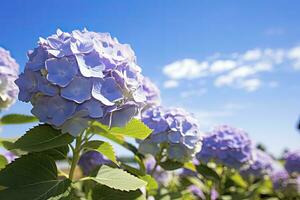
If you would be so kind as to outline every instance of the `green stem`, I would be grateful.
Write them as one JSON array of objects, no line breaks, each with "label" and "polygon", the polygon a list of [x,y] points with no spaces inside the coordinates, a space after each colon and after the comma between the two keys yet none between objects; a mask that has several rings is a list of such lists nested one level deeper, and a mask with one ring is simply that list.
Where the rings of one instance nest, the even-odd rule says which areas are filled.
[{"label": "green stem", "polygon": [[74,176],[74,172],[77,165],[77,163],[79,159],[81,149],[82,135],[84,134],[80,134],[76,139],[75,149],[74,149],[73,153],[73,157],[71,165],[71,168],[69,174],[69,179],[73,180]]},{"label": "green stem", "polygon": [[156,162],[153,168],[150,173],[150,174],[152,177],[157,168],[160,164],[161,158],[162,160],[162,155],[164,148],[165,147],[160,147],[160,150],[158,154],[155,158]]}]

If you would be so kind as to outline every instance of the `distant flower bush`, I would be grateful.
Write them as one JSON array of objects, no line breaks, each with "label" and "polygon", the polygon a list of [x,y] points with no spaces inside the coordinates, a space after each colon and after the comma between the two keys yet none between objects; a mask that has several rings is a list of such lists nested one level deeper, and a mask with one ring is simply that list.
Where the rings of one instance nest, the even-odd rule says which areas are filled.
[{"label": "distant flower bush", "polygon": [[4,109],[9,107],[14,103],[17,98],[18,92],[18,88],[15,84],[14,81],[17,79],[19,71],[19,66],[15,60],[11,57],[10,52],[0,47],[0,109]]},{"label": "distant flower bush", "polygon": [[226,125],[215,127],[213,131],[208,135],[203,138],[203,143],[201,151],[197,155],[198,160],[205,162],[211,161],[215,161],[226,166],[238,169],[244,165],[250,162],[252,158],[252,143],[250,139],[247,134],[243,130],[231,127]]},{"label": "distant flower bush", "polygon": [[270,175],[274,169],[273,168],[273,163],[275,162],[272,157],[265,152],[262,151],[258,149],[254,149],[253,155],[253,159],[252,162],[245,168],[243,170],[242,168],[240,173],[244,176],[246,177],[253,176],[257,178],[263,178],[264,175]]},{"label": "distant flower bush", "polygon": [[152,134],[145,140],[139,145],[140,152],[147,154],[148,153],[154,155],[154,156],[164,149],[166,150],[166,158],[177,161],[182,162],[188,161],[192,159],[197,151],[201,148],[201,137],[197,123],[195,119],[192,115],[181,109],[172,109],[174,108],[166,109],[159,106],[150,108],[142,113],[142,120],[149,128],[153,130]]},{"label": "distant flower bush", "polygon": [[285,167],[287,171],[291,174],[293,173],[297,173],[300,174],[300,150],[296,150],[298,151],[293,151],[289,152],[284,155],[285,163]]}]

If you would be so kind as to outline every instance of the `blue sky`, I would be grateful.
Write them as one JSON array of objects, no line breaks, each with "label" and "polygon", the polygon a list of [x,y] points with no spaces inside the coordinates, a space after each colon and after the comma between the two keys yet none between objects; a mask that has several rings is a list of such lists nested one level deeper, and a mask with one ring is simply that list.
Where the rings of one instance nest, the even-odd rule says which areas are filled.
[{"label": "blue sky", "polygon": [[[103,1],[97,0],[83,1],[65,1],[61,0],[37,1],[10,0],[2,2],[0,9],[0,45],[10,50],[13,55],[20,65],[22,70],[25,64],[27,50],[34,48],[39,36],[46,37],[55,32],[57,28],[67,31],[86,28],[99,32],[109,32],[123,43],[129,43],[134,50],[145,75],[150,77],[161,89],[163,104],[167,106],[180,106],[192,112],[199,118],[199,123],[203,131],[207,131],[215,124],[225,123],[245,129],[254,140],[265,144],[270,151],[278,155],[286,147],[293,149],[300,148],[300,134],[295,130],[296,123],[300,116],[299,104],[300,84],[300,25],[299,1],[272,1],[268,0],[238,1],[201,1],[197,0],[181,1],[170,0],[158,1]],[[30,125],[15,127],[5,127],[2,133],[6,136],[14,136],[22,134]],[[30,113],[30,105],[18,102],[6,113],[14,112],[23,113]]]}]

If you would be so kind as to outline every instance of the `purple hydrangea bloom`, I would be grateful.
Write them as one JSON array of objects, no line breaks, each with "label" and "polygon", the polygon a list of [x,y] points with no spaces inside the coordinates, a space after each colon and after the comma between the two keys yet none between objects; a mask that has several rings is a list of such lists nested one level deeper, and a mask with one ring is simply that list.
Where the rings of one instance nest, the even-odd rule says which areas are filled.
[{"label": "purple hydrangea bloom", "polygon": [[198,187],[195,185],[189,185],[191,186],[187,186],[189,187],[187,188],[189,192],[193,193],[192,194],[198,198],[202,199],[206,199],[204,194],[202,190]]},{"label": "purple hydrangea bloom", "polygon": [[149,88],[142,88],[145,81],[141,73],[141,68],[137,65],[135,55],[129,45],[119,43],[116,38],[112,38],[108,33],[96,33],[85,30],[81,31],[76,30],[68,33],[57,30],[57,33],[45,39],[40,38],[38,45],[33,51],[28,52],[28,62],[26,63],[25,70],[19,77],[16,82],[20,90],[19,99],[26,102],[31,102],[33,106],[32,113],[37,116],[40,120],[75,136],[85,129],[89,120],[96,120],[111,126],[124,126],[127,122],[140,113],[143,108],[148,104],[147,100],[152,103],[152,97],[148,100],[145,98]]},{"label": "purple hydrangea bloom", "polygon": [[215,188],[212,188],[211,190],[211,194],[210,197],[211,195],[211,200],[217,200],[219,198],[219,194]]},{"label": "purple hydrangea bloom", "polygon": [[[152,175],[158,183],[164,186],[167,186],[170,181],[172,176],[171,176],[170,172],[164,170],[159,166],[158,165]],[[146,172],[149,174],[151,174],[153,170],[156,163],[156,162],[154,158],[155,157],[149,156],[144,161],[146,169]]]},{"label": "purple hydrangea bloom", "polygon": [[161,102],[160,93],[159,89],[157,87],[149,78],[145,77],[143,81],[143,86],[142,86],[144,91],[146,91],[146,97],[148,104],[149,108],[151,106],[155,106],[160,105]]},{"label": "purple hydrangea bloom", "polygon": [[105,157],[100,153],[96,151],[89,151],[83,154],[82,154],[79,160],[78,164],[82,170],[84,174],[85,175],[89,175],[93,170],[102,165],[107,164],[111,164],[111,161]]},{"label": "purple hydrangea bloom", "polygon": [[300,150],[296,150],[296,151],[289,152],[284,155],[285,163],[285,167],[287,171],[291,174],[293,173],[297,173],[300,174]]},{"label": "purple hydrangea bloom", "polygon": [[279,190],[283,188],[286,188],[287,184],[288,184],[289,176],[288,172],[285,169],[281,168],[283,169],[278,169],[274,171],[271,175],[271,179],[273,184],[273,188],[276,190]]},{"label": "purple hydrangea bloom", "polygon": [[169,159],[177,161],[182,162],[188,161],[192,159],[197,151],[201,148],[201,138],[197,123],[195,119],[192,115],[181,109],[177,109],[173,108],[169,109],[165,109],[159,106],[155,107],[152,107],[143,112],[142,116],[142,120],[149,128],[153,130],[152,134],[145,140],[141,142],[139,148],[140,152],[145,154],[149,153],[154,155],[159,152],[160,147],[164,146],[167,150],[166,154]]},{"label": "purple hydrangea bloom", "polygon": [[253,159],[251,163],[245,168],[240,171],[241,175],[245,177],[253,176],[257,178],[260,178],[265,175],[270,175],[274,169],[273,168],[274,159],[268,154],[265,152],[258,149],[255,149],[253,155]]},{"label": "purple hydrangea bloom", "polygon": [[11,56],[9,52],[4,49],[0,47],[0,109],[4,109],[9,107],[14,103],[17,98],[18,94],[18,88],[14,82],[17,79],[18,75],[19,66],[16,62]]},{"label": "purple hydrangea bloom", "polygon": [[252,143],[248,136],[243,130],[231,127],[226,125],[222,125],[217,127],[208,135],[203,138],[203,142],[201,151],[195,156],[201,161],[207,162],[213,160],[219,163],[226,165],[226,166],[238,169],[248,162],[252,159]]}]

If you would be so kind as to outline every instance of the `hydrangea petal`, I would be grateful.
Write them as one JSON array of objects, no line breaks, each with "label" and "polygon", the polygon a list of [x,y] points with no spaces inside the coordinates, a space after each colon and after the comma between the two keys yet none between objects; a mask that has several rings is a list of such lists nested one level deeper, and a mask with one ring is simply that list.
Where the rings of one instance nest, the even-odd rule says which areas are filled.
[{"label": "hydrangea petal", "polygon": [[49,109],[49,114],[51,119],[51,123],[55,125],[56,126],[60,126],[75,113],[76,107],[77,106],[76,103],[64,99],[59,96],[54,96],[56,97],[51,97],[48,103],[51,105],[51,108],[47,108]]},{"label": "hydrangea petal", "polygon": [[75,55],[81,74],[85,77],[90,77],[103,78],[103,76],[104,76],[102,71],[105,69],[105,66],[101,60],[101,59],[98,53],[94,51],[88,54],[81,54]]},{"label": "hydrangea petal", "polygon": [[78,107],[78,110],[86,110],[88,111],[88,115],[92,118],[98,118],[103,117],[104,113],[104,111],[102,107],[102,104],[98,101],[94,99],[90,99],[92,100],[89,100],[85,102]]},{"label": "hydrangea petal", "polygon": [[63,87],[67,86],[73,79],[77,73],[78,72],[78,68],[75,62],[67,58],[62,58],[58,59],[54,58],[51,58],[46,61],[46,68],[48,72],[47,77],[48,80],[52,83],[60,86]]},{"label": "hydrangea petal", "polygon": [[91,97],[92,81],[83,77],[75,77],[70,84],[66,87],[61,89],[61,96],[69,100],[71,100],[77,103],[82,103],[85,101],[90,99]]}]

